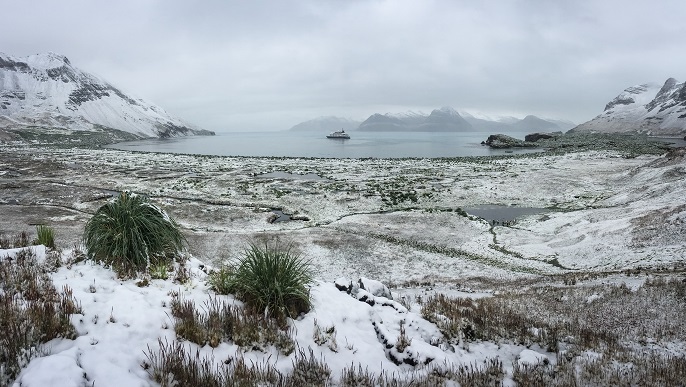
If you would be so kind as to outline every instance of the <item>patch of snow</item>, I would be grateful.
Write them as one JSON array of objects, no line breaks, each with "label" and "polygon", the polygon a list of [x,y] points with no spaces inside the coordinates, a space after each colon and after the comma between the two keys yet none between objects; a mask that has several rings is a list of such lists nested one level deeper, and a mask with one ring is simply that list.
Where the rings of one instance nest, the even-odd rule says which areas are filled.
[{"label": "patch of snow", "polygon": [[547,362],[548,358],[545,354],[534,351],[530,349],[526,349],[521,351],[517,357],[517,362],[521,365],[535,365],[543,362]]},{"label": "patch of snow", "polygon": [[7,249],[0,249],[0,259],[15,259],[18,253],[24,250],[31,250],[36,254],[36,258],[38,262],[43,262],[46,257],[46,247],[43,245],[36,245],[32,246],[19,248]]}]

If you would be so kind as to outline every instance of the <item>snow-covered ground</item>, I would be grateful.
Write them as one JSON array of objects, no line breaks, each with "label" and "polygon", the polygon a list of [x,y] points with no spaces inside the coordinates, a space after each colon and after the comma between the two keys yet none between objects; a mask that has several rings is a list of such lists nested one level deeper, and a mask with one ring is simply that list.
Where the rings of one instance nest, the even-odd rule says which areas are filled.
[{"label": "snow-covered ground", "polygon": [[[142,365],[150,360],[145,355],[160,348],[159,342],[177,341],[170,309],[171,292],[178,292],[185,299],[201,305],[210,298],[205,272],[200,269],[201,263],[193,258],[189,263],[191,279],[182,285],[168,280],[152,280],[149,286],[138,287],[135,280],[121,280],[110,270],[92,262],[84,262],[60,268],[50,275],[56,288],[70,287],[76,300],[80,302],[84,314],[71,315],[78,337],[74,340],[56,338],[43,346],[44,356],[34,358],[24,369],[15,382],[14,386],[147,386],[156,385]],[[373,306],[339,290],[333,282],[317,281],[312,288],[313,311],[290,324],[298,348],[312,350],[316,358],[324,359],[331,370],[333,380],[338,380],[345,367],[360,364],[376,373],[383,371],[404,375],[423,368],[404,364],[398,365],[389,358],[389,351],[402,359],[403,354],[411,354],[418,360],[436,365],[446,364],[484,364],[486,359],[498,357],[510,371],[512,362],[552,356],[540,348],[519,345],[484,343],[472,344],[464,348],[448,345],[435,325],[423,319],[417,310],[409,311],[403,306],[384,297],[374,297],[378,302]],[[286,356],[273,347],[262,350],[246,350],[226,341],[215,348],[184,342],[190,353],[198,353],[200,357],[212,357],[219,365],[225,360],[241,357],[249,363],[268,364],[285,373],[292,369],[295,353]],[[318,345],[313,337],[317,327],[335,327],[335,335]],[[394,347],[400,335],[401,323],[411,344],[401,354]],[[1,259],[13,256],[17,250],[0,250]],[[37,246],[35,250],[40,260],[45,259],[45,247]],[[231,303],[241,303],[230,296],[215,296]],[[464,293],[461,295],[480,297],[485,295]],[[64,250],[63,256],[66,260],[71,252]]]},{"label": "snow-covered ground", "polygon": [[[490,159],[376,159],[362,160],[216,157],[136,153],[112,150],[48,149],[37,147],[0,148],[0,233],[8,236],[42,223],[55,227],[57,243],[66,255],[80,240],[84,222],[115,192],[127,189],[148,195],[181,223],[190,245],[192,279],[183,285],[154,279],[148,287],[137,287],[134,280],[120,280],[109,270],[89,262],[61,268],[51,275],[57,289],[69,284],[85,312],[72,320],[79,336],[74,340],[54,340],[44,347],[49,355],[32,360],[20,375],[19,386],[155,385],[141,365],[149,348],[159,349],[158,339],[176,341],[169,309],[170,291],[177,291],[200,306],[210,295],[200,263],[215,265],[238,256],[248,240],[273,237],[291,242],[314,265],[318,281],[312,289],[314,310],[291,324],[298,345],[325,359],[336,380],[344,368],[359,363],[373,370],[408,374],[416,367],[394,364],[382,339],[397,341],[402,323],[412,344],[406,349],[420,359],[432,358],[431,363],[478,364],[496,356],[504,363],[506,384],[512,384],[512,362],[532,362],[544,356],[553,361],[555,356],[540,348],[503,343],[472,343],[466,348],[443,345],[440,330],[422,318],[417,307],[370,305],[336,289],[334,279],[369,277],[397,286],[395,300],[440,292],[456,295],[490,296],[490,292],[470,293],[458,284],[471,278],[536,280],[551,274],[599,272],[639,268],[683,268],[686,256],[686,203],[683,198],[686,179],[686,160],[683,153],[625,158],[613,152],[597,151],[554,156]],[[495,205],[542,208],[547,210],[503,225],[463,215],[459,209],[482,205]],[[266,362],[285,372],[293,366],[293,355],[286,356],[273,349],[244,351],[246,361]],[[219,362],[235,355],[239,348],[230,342],[212,348],[183,343],[202,356],[211,355]],[[313,339],[315,318],[319,326],[335,326],[337,345],[318,345]],[[306,219],[267,223],[274,207]],[[259,176],[275,170],[295,175],[281,178]],[[297,175],[318,174],[322,179],[299,179]],[[0,258],[11,253],[0,249]]]},{"label": "snow-covered ground", "polygon": [[[41,222],[56,227],[59,243],[68,248],[79,242],[85,220],[115,192],[127,189],[148,195],[179,221],[191,241],[190,252],[199,259],[214,264],[238,255],[251,239],[277,237],[295,244],[315,265],[321,279],[332,280],[340,276],[364,275],[390,282],[411,280],[481,276],[510,276],[558,273],[578,269],[610,270],[683,264],[685,256],[683,222],[686,216],[683,198],[686,164],[683,155],[624,157],[614,152],[600,151],[553,156],[491,159],[332,159],[246,158],[137,153],[112,150],[52,149],[35,148],[4,148],[0,157],[1,178],[0,202],[7,216],[0,219],[0,233],[15,233]],[[541,208],[542,212],[502,225],[463,216],[459,209],[482,205]],[[307,220],[267,223],[274,207]],[[261,176],[274,171],[290,173],[275,177]]]}]

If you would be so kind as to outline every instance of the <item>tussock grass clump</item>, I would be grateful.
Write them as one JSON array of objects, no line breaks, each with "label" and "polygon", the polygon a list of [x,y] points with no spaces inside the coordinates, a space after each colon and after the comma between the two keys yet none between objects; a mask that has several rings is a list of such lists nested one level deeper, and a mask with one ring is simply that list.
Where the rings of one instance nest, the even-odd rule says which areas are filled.
[{"label": "tussock grass clump", "polygon": [[33,358],[42,355],[41,344],[59,337],[74,339],[76,332],[70,321],[70,314],[82,313],[79,303],[74,299],[71,289],[65,286],[61,293],[57,291],[48,275],[48,268],[37,261],[35,254],[29,249],[20,251],[13,259],[0,258],[0,333],[0,386],[9,385],[27,363]]},{"label": "tussock grass clump", "polygon": [[141,272],[145,271],[149,265],[170,262],[182,251],[186,242],[179,229],[178,224],[161,209],[150,202],[146,197],[125,191],[114,200],[100,207],[95,214],[85,225],[84,240],[88,253],[89,258],[101,261],[111,266],[121,277],[132,277]]},{"label": "tussock grass clump", "polygon": [[263,349],[268,345],[274,345],[283,353],[287,355],[293,352],[296,346],[290,330],[281,330],[275,321],[254,313],[249,312],[240,307],[233,306],[216,298],[211,298],[203,304],[203,311],[198,309],[193,301],[183,299],[174,291],[170,305],[171,311],[174,318],[174,328],[178,337],[188,340],[202,346],[206,344],[216,348],[221,342],[232,341],[240,347],[252,349]]},{"label": "tussock grass clump", "polygon": [[37,237],[36,242],[45,246],[52,249],[56,248],[55,243],[55,235],[54,230],[52,227],[45,225],[37,225],[36,228],[37,233]]},{"label": "tussock grass clump", "polygon": [[215,290],[234,294],[256,313],[265,312],[274,317],[281,323],[285,323],[286,317],[295,318],[301,313],[307,313],[311,308],[311,302],[308,287],[313,281],[313,275],[310,262],[304,259],[298,254],[293,251],[291,246],[282,247],[277,244],[266,243],[262,245],[251,243],[234,267],[223,271],[219,271],[210,278],[210,282]]}]

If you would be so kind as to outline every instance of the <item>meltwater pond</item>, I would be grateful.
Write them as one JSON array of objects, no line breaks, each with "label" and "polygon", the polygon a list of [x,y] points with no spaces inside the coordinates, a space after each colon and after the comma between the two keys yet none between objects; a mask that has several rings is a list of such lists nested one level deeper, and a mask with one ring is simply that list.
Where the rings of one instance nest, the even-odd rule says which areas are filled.
[{"label": "meltwater pond", "polygon": [[491,223],[506,223],[515,221],[516,219],[524,216],[540,214],[546,212],[550,212],[550,209],[529,207],[523,207],[499,205],[486,205],[484,206],[467,207],[462,209],[467,213],[484,219]]},{"label": "meltwater pond", "polygon": [[[488,138],[489,133],[483,132],[440,133],[436,132],[370,132],[350,131],[351,139],[326,139],[326,133],[310,132],[277,131],[275,132],[241,132],[219,133],[215,136],[195,136],[165,139],[151,139],[113,144],[109,148],[137,151],[229,156],[266,157],[360,158],[423,158],[444,157],[487,156],[537,152],[542,150],[529,148],[517,149],[492,149],[480,143]],[[526,133],[507,133],[514,137],[523,139]]]}]

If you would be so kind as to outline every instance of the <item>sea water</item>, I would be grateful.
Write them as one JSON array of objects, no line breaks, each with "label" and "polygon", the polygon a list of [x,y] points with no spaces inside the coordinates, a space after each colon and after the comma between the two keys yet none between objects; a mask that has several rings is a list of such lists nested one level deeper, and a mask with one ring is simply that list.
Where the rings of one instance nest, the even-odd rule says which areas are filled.
[{"label": "sea water", "polygon": [[[113,144],[108,147],[117,149],[152,152],[232,156],[269,157],[357,158],[423,158],[503,155],[513,153],[537,152],[542,150],[529,148],[519,149],[493,149],[480,143],[488,138],[489,133],[483,132],[440,133],[434,132],[368,132],[350,131],[351,139],[328,139],[325,132],[303,132],[277,131],[275,132],[235,132],[219,133],[214,136],[195,136],[165,139],[151,139]],[[515,138],[523,139],[526,132],[506,133]]]}]

